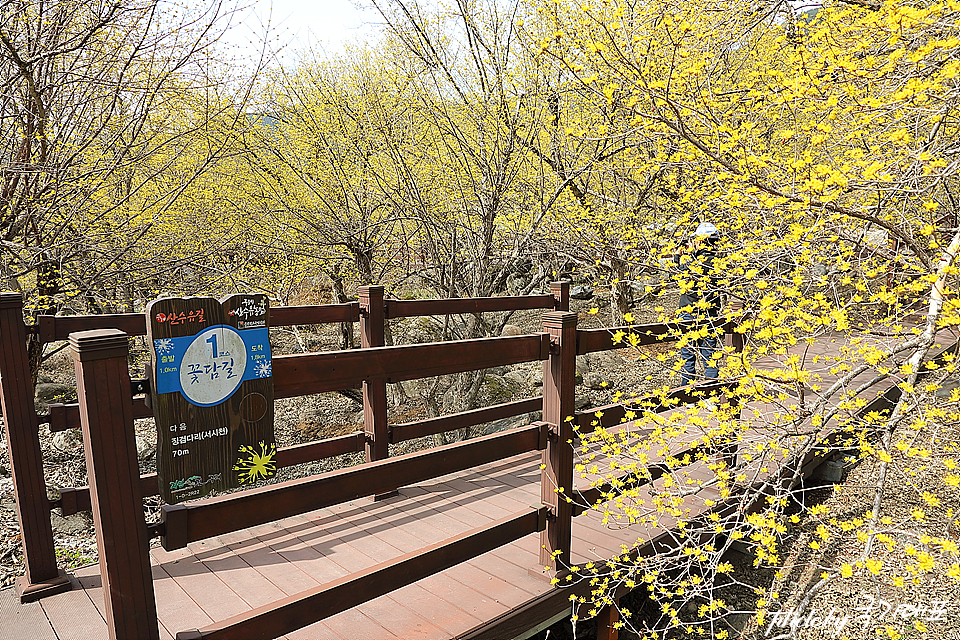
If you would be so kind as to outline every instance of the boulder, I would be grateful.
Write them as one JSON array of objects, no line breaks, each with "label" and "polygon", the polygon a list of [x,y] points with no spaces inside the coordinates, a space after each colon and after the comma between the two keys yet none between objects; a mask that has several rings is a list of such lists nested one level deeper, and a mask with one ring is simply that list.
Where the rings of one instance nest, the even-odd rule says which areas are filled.
[{"label": "boulder", "polygon": [[601,351],[587,354],[584,356],[587,367],[591,370],[608,370],[616,367],[621,366],[625,363],[624,359],[615,351]]},{"label": "boulder", "polygon": [[509,430],[530,424],[539,418],[537,413],[522,414],[524,415],[506,418],[488,423],[483,429],[483,435],[487,435]]},{"label": "boulder", "polygon": [[530,379],[530,372],[522,369],[515,370],[509,371],[502,377],[512,385],[518,388],[522,388],[526,386]]},{"label": "boulder", "polygon": [[81,512],[65,517],[55,511],[51,511],[51,524],[54,531],[61,534],[70,536],[85,535],[89,530],[92,524],[92,520],[88,512]]},{"label": "boulder", "polygon": [[497,404],[510,401],[515,394],[516,386],[512,382],[504,376],[492,375],[487,374],[484,378],[483,387],[487,397]]},{"label": "boulder", "polygon": [[954,379],[948,379],[941,383],[934,393],[935,397],[942,400],[948,400],[951,396],[954,390],[960,388],[960,379],[952,378]]},{"label": "boulder", "polygon": [[299,418],[301,423],[312,424],[318,424],[326,421],[323,410],[316,406],[308,406],[301,409]]},{"label": "boulder", "polygon": [[537,367],[532,369],[528,375],[528,380],[527,384],[529,388],[542,387],[543,385],[543,371],[541,367]]},{"label": "boulder", "polygon": [[420,344],[440,341],[443,330],[443,323],[433,317],[419,317],[417,318],[412,318],[402,324],[398,333],[401,339],[400,342],[406,344]]},{"label": "boulder", "polygon": [[887,248],[889,241],[889,232],[885,229],[879,228],[881,229],[872,229],[866,232],[863,237],[866,242],[872,246],[876,247]]},{"label": "boulder", "polygon": [[607,389],[611,388],[609,382],[600,375],[592,372],[584,375],[584,384],[588,387],[595,390]]},{"label": "boulder", "polygon": [[82,433],[78,427],[55,433],[52,438],[53,447],[59,451],[71,454],[84,455]]},{"label": "boulder", "polygon": [[576,358],[576,373],[580,375],[581,377],[590,371],[590,366],[586,355],[577,355]]},{"label": "boulder", "polygon": [[500,336],[516,336],[523,335],[524,332],[519,327],[515,325],[508,324],[503,327]]},{"label": "boulder", "polygon": [[528,279],[521,275],[514,274],[509,277],[506,282],[506,290],[512,294],[517,295],[526,285]]},{"label": "boulder", "polygon": [[570,292],[569,294],[571,299],[582,300],[588,300],[594,298],[594,292],[593,288],[583,285],[575,285],[570,287]]}]

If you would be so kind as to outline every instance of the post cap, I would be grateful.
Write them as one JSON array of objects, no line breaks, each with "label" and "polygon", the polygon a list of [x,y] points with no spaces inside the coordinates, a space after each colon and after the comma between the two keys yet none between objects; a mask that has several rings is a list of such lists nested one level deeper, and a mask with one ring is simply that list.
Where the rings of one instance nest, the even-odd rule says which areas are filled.
[{"label": "post cap", "polygon": [[19,292],[15,292],[5,291],[0,293],[0,308],[21,307],[23,303],[23,295]]},{"label": "post cap", "polygon": [[119,329],[96,329],[84,331],[73,332],[68,335],[69,344],[76,358],[82,361],[86,361],[121,357],[125,359],[128,354],[127,334]]},{"label": "post cap", "polygon": [[565,328],[576,327],[578,318],[578,314],[574,312],[558,311],[550,311],[543,314],[542,320],[544,328]]}]

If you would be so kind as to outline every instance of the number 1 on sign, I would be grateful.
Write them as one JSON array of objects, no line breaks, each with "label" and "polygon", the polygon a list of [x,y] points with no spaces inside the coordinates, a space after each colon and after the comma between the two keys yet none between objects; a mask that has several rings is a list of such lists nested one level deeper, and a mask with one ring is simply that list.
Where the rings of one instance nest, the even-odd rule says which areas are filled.
[{"label": "number 1 on sign", "polygon": [[217,338],[216,334],[212,334],[206,341],[206,342],[211,344],[212,348],[212,355],[214,359],[218,358],[217,342]]}]

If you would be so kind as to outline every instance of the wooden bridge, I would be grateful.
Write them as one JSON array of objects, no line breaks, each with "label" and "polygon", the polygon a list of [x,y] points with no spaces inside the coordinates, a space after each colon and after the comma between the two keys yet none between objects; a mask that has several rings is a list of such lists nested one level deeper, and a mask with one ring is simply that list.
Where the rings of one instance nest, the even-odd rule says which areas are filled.
[{"label": "wooden bridge", "polygon": [[[152,415],[143,398],[145,382],[129,379],[126,337],[146,332],[143,315],[44,317],[36,326],[24,327],[20,294],[0,294],[0,385],[27,569],[16,590],[0,591],[0,622],[4,639],[178,638],[404,639],[419,638],[507,639],[528,637],[570,613],[570,595],[590,588],[583,584],[560,588],[550,582],[566,566],[623,553],[650,554],[671,532],[640,527],[611,528],[589,507],[601,500],[601,488],[575,485],[573,423],[585,434],[597,428],[630,429],[621,404],[576,413],[574,401],[575,356],[628,346],[614,339],[615,329],[577,330],[577,314],[569,313],[567,285],[554,284],[549,295],[462,300],[384,301],[382,287],[362,287],[358,303],[271,309],[271,326],[360,322],[363,349],[274,357],[275,396],[280,398],[362,387],[365,431],[279,450],[278,466],[289,466],[350,452],[365,452],[365,464],[180,505],[164,505],[160,522],[144,522],[142,498],[158,493],[157,476],[139,474],[132,420]],[[532,361],[544,362],[543,396],[435,419],[392,425],[387,422],[386,383]],[[383,347],[384,318],[545,308],[542,334],[405,346]],[[79,404],[51,406],[48,414],[35,414],[25,347],[28,330],[45,342],[69,340],[77,372]],[[64,489],[55,501],[46,497],[37,427],[45,422],[53,431],[82,427],[90,486]],[[101,562],[66,575],[57,568],[48,512],[56,507],[66,515],[92,508]],[[542,421],[512,430],[391,458],[388,444],[536,411],[542,410]],[[671,448],[692,478],[711,479],[708,450],[691,441],[676,441]],[[684,501],[688,516],[737,508],[709,486]],[[729,381],[672,391],[670,401],[652,409],[664,412],[730,388]],[[632,327],[641,345],[677,339],[677,324]],[[807,473],[823,459],[807,455],[753,475],[756,483],[797,468]],[[616,608],[608,608],[597,618],[600,639],[616,638]],[[863,411],[880,409],[896,398],[897,388],[884,389]],[[651,483],[674,469],[653,459],[649,466]],[[808,355],[834,353],[838,345],[821,340]],[[730,347],[742,349],[743,336],[728,334]]]}]

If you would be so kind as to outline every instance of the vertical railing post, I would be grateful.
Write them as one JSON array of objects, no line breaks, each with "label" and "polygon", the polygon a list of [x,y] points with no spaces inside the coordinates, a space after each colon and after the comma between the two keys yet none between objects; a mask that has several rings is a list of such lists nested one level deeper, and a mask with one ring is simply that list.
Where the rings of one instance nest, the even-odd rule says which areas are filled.
[{"label": "vertical railing post", "polygon": [[605,605],[600,609],[596,617],[597,625],[597,640],[618,640],[619,636],[619,628],[618,624],[620,620],[619,609],[616,599],[613,603]]},{"label": "vertical railing post", "polygon": [[57,566],[43,466],[34,401],[33,385],[26,348],[26,328],[24,324],[22,297],[20,293],[4,292],[0,294],[0,397],[8,446],[17,513],[21,528],[21,540],[25,561],[25,575],[16,581],[17,591],[22,602],[28,602],[71,589],[70,580]]},{"label": "vertical railing post", "polygon": [[[364,426],[366,441],[365,449],[366,461],[370,462],[387,458],[389,441],[387,414],[386,381],[382,378],[364,381],[362,394],[363,400]],[[361,344],[363,348],[380,347],[385,345],[385,322],[384,287],[377,285],[359,287],[358,294],[360,310]]]},{"label": "vertical railing post", "polygon": [[575,411],[575,366],[577,350],[577,313],[555,311],[545,313],[543,317],[544,332],[549,333],[551,342],[549,359],[544,362],[543,420],[551,425],[551,433],[542,460],[541,494],[543,503],[552,510],[546,528],[541,534],[541,562],[555,571],[561,571],[569,565],[571,544],[573,476],[572,418]]},{"label": "vertical railing post", "polygon": [[144,517],[133,418],[133,409],[127,360],[127,334],[115,328],[70,333],[69,343],[73,353],[77,381],[81,424],[93,515],[96,532],[107,622],[111,639],[159,639],[159,630],[149,554],[149,540]]},{"label": "vertical railing post", "polygon": [[570,283],[566,281],[561,281],[559,282],[554,282],[550,284],[550,291],[555,300],[554,309],[556,311],[569,311],[569,295]]}]

